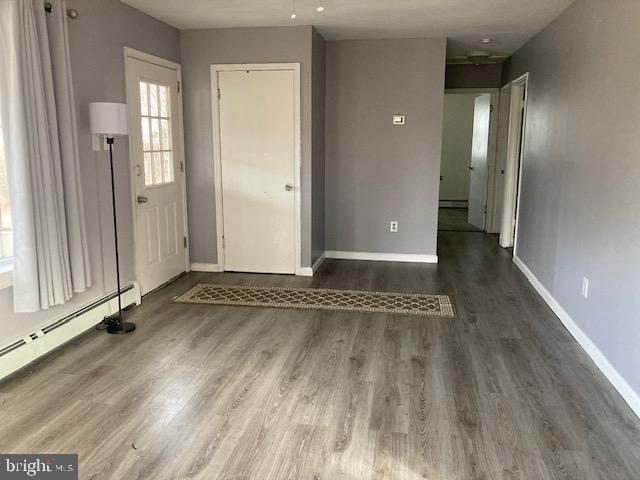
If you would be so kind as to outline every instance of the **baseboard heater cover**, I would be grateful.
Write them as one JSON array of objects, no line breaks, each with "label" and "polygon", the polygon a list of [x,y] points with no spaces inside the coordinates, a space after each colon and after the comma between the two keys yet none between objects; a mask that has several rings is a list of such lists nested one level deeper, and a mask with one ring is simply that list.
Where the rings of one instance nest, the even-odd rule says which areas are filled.
[{"label": "baseboard heater cover", "polygon": [[[113,292],[68,315],[54,321],[17,340],[13,341],[0,349],[0,380],[14,373],[43,356],[51,352],[101,322],[103,318],[117,311],[117,292]],[[140,304],[140,291],[138,283],[133,283],[121,289],[122,305]]]}]

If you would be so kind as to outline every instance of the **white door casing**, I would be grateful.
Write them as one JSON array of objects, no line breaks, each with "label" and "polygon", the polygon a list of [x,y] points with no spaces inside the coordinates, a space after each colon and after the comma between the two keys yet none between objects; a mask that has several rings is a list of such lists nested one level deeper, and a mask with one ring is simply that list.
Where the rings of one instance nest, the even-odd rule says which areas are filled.
[{"label": "white door casing", "polygon": [[471,172],[470,177],[469,200],[468,222],[478,228],[484,230],[486,226],[487,189],[488,171],[489,141],[489,132],[491,116],[491,95],[487,94],[479,95],[475,100],[473,133],[472,146],[472,153],[470,165]]},{"label": "white door casing", "polygon": [[129,141],[133,195],[136,278],[144,295],[187,270],[188,263],[184,169],[181,104],[179,88],[180,76],[180,66],[130,49],[125,49],[126,86],[129,117]]},{"label": "white door casing", "polygon": [[502,221],[499,243],[502,248],[514,247],[514,256],[516,251],[517,241],[517,231],[518,207],[519,201],[522,164],[524,152],[524,143],[525,139],[528,84],[529,73],[527,73],[511,83],[511,91],[507,153],[506,166],[505,170]]},{"label": "white door casing", "polygon": [[300,274],[300,135],[299,112],[299,64],[260,64],[256,65],[212,65],[214,142],[216,146],[216,213],[218,237],[218,262],[222,270],[267,273]]}]

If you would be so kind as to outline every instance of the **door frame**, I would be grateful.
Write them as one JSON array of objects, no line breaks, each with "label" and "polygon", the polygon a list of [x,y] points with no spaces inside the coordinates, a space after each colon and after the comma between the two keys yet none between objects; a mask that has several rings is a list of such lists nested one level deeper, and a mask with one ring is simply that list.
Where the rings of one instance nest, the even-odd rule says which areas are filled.
[{"label": "door frame", "polygon": [[[505,169],[504,190],[502,216],[502,224],[499,243],[501,247],[506,248],[513,246],[515,257],[517,245],[518,226],[523,164],[524,164],[528,99],[529,93],[529,72],[511,82],[511,89],[507,156]],[[519,114],[522,107],[524,110],[523,115]]]},{"label": "door frame", "polygon": [[445,89],[445,94],[489,94],[491,98],[490,102],[492,107],[491,112],[489,129],[488,150],[488,162],[486,202],[485,229],[486,233],[494,233],[492,227],[495,223],[493,220],[495,208],[495,204],[497,179],[497,147],[498,117],[500,97],[500,89],[496,88],[455,88],[451,89]]},{"label": "door frame", "polygon": [[[126,96],[128,82],[130,78],[130,73],[127,67],[127,59],[134,59],[177,71],[178,84],[177,93],[178,113],[179,143],[178,147],[181,154],[182,161],[181,176],[181,186],[183,205],[183,214],[184,236],[186,237],[185,258],[185,272],[190,272],[190,247],[188,221],[188,214],[186,188],[186,163],[184,141],[183,106],[182,87],[182,74],[181,65],[172,61],[125,46],[123,47],[124,57],[125,79],[125,97],[128,106],[130,101]],[[134,269],[135,281],[139,280],[138,262],[136,257],[137,243],[136,221],[137,215],[136,211],[135,168],[136,164],[133,151],[129,149],[130,178],[131,196],[131,203],[133,223],[134,259]],[[126,116],[130,116],[128,111]]]},{"label": "door frame", "polygon": [[295,275],[304,275],[301,263],[301,228],[302,222],[301,211],[301,90],[300,63],[252,63],[250,64],[214,64],[210,66],[211,81],[212,123],[213,131],[214,153],[215,199],[217,254],[218,269],[224,272],[225,260],[223,208],[221,153],[220,112],[218,93],[219,86],[218,73],[225,71],[234,71],[257,70],[265,71],[274,70],[292,70],[294,74],[294,207],[294,233]]}]

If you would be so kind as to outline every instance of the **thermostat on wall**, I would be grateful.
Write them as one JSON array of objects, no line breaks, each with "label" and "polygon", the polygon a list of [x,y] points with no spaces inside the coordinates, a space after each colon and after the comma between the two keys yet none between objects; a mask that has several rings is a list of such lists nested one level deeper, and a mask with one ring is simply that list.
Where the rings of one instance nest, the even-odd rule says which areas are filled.
[{"label": "thermostat on wall", "polygon": [[393,124],[396,125],[405,125],[405,115],[403,114],[394,114],[393,117]]}]

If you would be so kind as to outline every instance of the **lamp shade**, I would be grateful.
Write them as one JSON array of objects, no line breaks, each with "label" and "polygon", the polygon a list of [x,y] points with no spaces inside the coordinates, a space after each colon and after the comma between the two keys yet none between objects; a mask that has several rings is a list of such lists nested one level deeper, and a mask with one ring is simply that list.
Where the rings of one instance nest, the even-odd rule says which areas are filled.
[{"label": "lamp shade", "polygon": [[128,135],[127,120],[127,105],[120,103],[98,102],[96,103],[90,103],[89,108],[91,130],[93,134],[101,134],[110,136],[119,135]]}]

